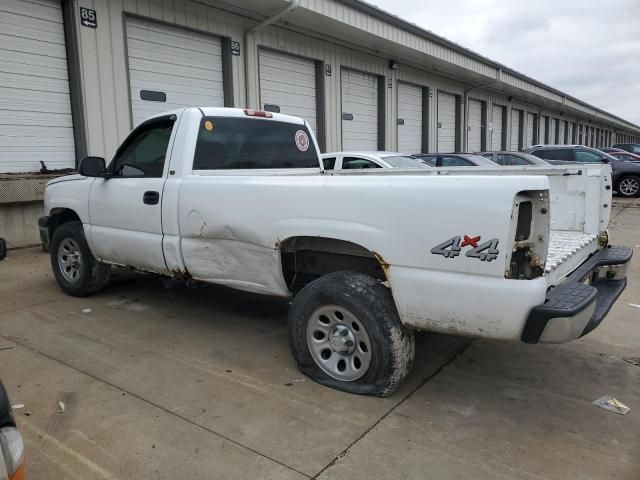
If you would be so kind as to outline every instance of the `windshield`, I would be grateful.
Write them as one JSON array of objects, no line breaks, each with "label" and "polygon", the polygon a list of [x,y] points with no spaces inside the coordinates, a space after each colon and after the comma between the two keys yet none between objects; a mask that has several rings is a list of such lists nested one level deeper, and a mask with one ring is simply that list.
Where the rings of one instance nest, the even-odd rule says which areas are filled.
[{"label": "windshield", "polygon": [[421,161],[411,157],[407,156],[386,156],[381,158],[394,168],[429,168],[426,164]]}]

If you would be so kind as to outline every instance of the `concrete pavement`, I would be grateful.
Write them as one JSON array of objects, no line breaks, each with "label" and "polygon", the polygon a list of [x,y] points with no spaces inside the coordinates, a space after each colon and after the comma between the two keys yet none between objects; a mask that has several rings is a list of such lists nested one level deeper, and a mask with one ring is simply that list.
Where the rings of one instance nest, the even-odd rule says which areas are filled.
[{"label": "concrete pavement", "polygon": [[[626,357],[640,357],[640,310],[628,304],[640,304],[640,248],[636,248],[630,284],[602,327],[580,341],[560,346],[535,346],[425,334],[418,334],[417,359],[408,381],[391,398],[381,399],[349,395],[314,384],[296,370],[286,344],[286,302],[209,286],[191,288],[164,283],[151,276],[119,272],[112,287],[98,295],[80,300],[63,295],[53,280],[47,255],[36,249],[11,252],[0,268],[0,374],[14,403],[24,403],[29,416],[18,410],[18,422],[27,440],[29,479],[299,478],[567,479],[640,479],[640,368],[622,360]],[[610,231],[615,242],[633,246],[640,244],[640,201],[617,201]],[[594,407],[590,402],[605,394],[613,394],[633,410],[623,417]],[[66,411],[58,414],[57,401],[65,401]]]}]

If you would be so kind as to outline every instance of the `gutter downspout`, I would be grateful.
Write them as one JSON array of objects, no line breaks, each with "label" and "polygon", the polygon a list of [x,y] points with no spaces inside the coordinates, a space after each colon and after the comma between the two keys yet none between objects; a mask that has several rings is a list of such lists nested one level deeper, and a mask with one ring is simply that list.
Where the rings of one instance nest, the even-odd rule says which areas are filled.
[{"label": "gutter downspout", "polygon": [[[272,15],[261,22],[245,31],[244,36],[244,43],[246,51],[245,56],[245,75],[246,95],[247,103],[249,103],[250,94],[249,89],[249,85],[253,83],[249,81],[250,70],[249,66],[250,58],[248,46],[249,44],[249,36],[276,22],[292,11],[299,7],[299,0],[288,0],[289,5],[279,12]],[[252,107],[260,109],[258,104]],[[251,105],[247,105],[247,107],[251,107]]]},{"label": "gutter downspout", "polygon": [[503,69],[499,68],[496,75],[496,79],[492,81],[485,84],[470,87],[464,90],[463,98],[464,106],[464,131],[463,140],[462,151],[466,152],[468,148],[468,136],[469,132],[468,117],[468,112],[469,108],[468,101],[468,94],[472,91],[487,87],[497,83],[501,82],[502,70]]}]

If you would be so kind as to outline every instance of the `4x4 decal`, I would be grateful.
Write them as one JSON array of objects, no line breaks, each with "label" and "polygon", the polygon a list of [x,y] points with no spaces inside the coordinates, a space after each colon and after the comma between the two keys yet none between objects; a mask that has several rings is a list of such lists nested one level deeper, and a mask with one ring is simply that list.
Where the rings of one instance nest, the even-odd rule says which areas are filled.
[{"label": "4x4 decal", "polygon": [[493,239],[480,244],[481,236],[471,236],[465,235],[461,243],[461,236],[455,236],[432,248],[430,252],[437,255],[442,255],[446,258],[454,258],[460,255],[462,248],[468,246],[473,248],[467,251],[465,255],[471,258],[477,258],[483,261],[491,261],[497,258],[499,252],[498,247],[499,239]]}]

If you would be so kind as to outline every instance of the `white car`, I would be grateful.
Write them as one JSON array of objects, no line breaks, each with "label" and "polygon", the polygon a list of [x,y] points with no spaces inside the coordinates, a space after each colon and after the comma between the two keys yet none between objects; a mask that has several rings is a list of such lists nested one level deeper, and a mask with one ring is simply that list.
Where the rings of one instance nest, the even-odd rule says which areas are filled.
[{"label": "white car", "polygon": [[323,164],[325,170],[348,170],[378,168],[417,168],[426,169],[431,168],[426,163],[409,155],[396,152],[380,151],[345,151],[326,153],[321,155]]},{"label": "white car", "polygon": [[532,169],[524,167],[382,168],[327,170],[321,161],[316,141],[307,122],[295,117],[260,111],[204,107],[179,109],[147,119],[127,137],[107,166],[103,158],[89,157],[80,162],[79,174],[50,180],[45,192],[45,216],[38,220],[43,238],[50,243],[52,270],[61,289],[77,297],[98,292],[109,284],[110,265],[119,265],[179,279],[213,283],[262,294],[293,298],[288,321],[291,351],[300,370],[316,381],[351,393],[388,395],[398,387],[410,369],[414,355],[414,329],[532,343],[572,341],[596,328],[625,287],[631,249],[608,246],[607,227],[611,209],[611,170],[608,164],[585,164]]}]

